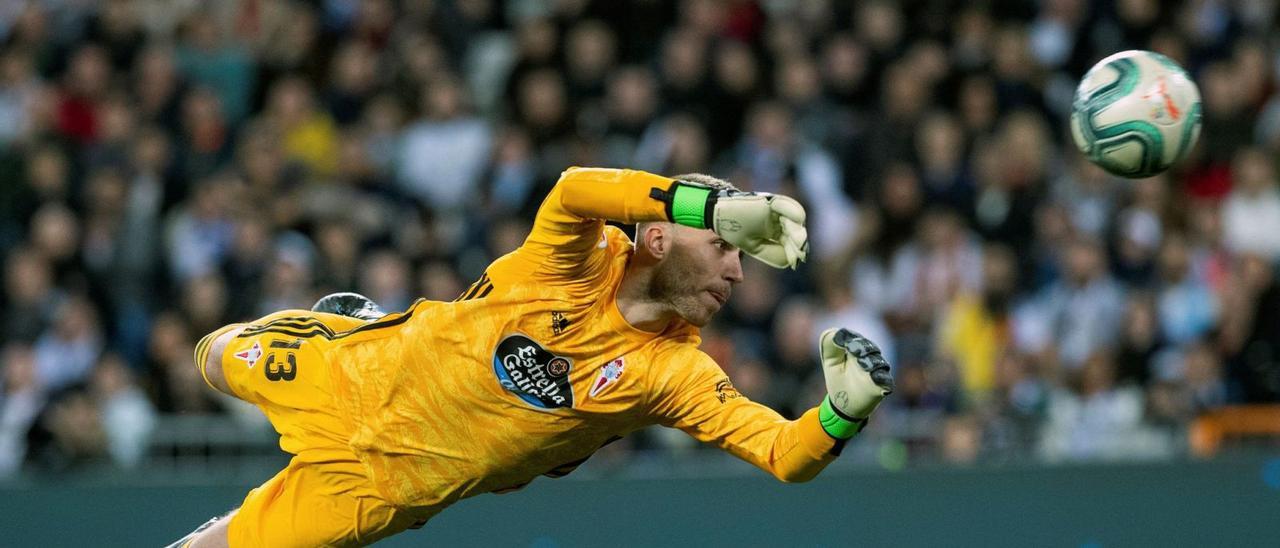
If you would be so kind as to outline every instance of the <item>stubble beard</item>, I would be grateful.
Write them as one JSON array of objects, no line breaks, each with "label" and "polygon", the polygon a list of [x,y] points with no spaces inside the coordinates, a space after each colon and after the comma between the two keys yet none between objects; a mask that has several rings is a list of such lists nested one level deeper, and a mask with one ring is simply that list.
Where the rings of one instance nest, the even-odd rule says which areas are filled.
[{"label": "stubble beard", "polygon": [[686,322],[698,327],[703,327],[710,321],[712,313],[699,298],[703,290],[693,285],[699,279],[691,261],[679,246],[674,246],[671,250],[670,255],[656,267],[654,275],[649,287],[649,296],[653,301],[665,304]]}]

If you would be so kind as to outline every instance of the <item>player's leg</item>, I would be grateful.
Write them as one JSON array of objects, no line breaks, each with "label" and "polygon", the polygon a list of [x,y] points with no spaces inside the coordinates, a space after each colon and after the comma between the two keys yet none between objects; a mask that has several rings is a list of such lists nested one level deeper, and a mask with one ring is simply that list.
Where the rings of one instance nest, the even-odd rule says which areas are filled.
[{"label": "player's leg", "polygon": [[359,546],[366,545],[414,526],[416,518],[385,503],[377,494],[364,474],[362,466],[355,459],[320,462],[311,462],[295,457],[286,468],[247,495],[241,507],[196,534],[187,548],[264,547],[278,548],[328,546]]},{"label": "player's leg", "polygon": [[164,548],[228,548],[227,530],[230,518],[235,514],[235,509],[226,515],[213,518],[203,524],[187,535],[168,545]]},{"label": "player's leg", "polygon": [[382,502],[346,443],[352,433],[349,418],[335,392],[331,354],[336,335],[367,323],[362,319],[291,309],[249,323],[229,326],[210,334],[197,347],[197,362],[203,364],[202,373],[212,387],[259,406],[281,436],[281,448],[296,456],[285,470],[250,492],[236,513],[198,535],[199,545],[224,546],[228,538],[234,546],[287,546],[354,545],[413,526],[413,520]]}]

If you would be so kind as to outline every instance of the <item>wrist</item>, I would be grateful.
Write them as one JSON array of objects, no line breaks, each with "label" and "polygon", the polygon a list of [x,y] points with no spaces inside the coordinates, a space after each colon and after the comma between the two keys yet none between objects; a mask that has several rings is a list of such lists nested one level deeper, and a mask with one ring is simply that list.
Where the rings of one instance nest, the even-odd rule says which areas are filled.
[{"label": "wrist", "polygon": [[669,189],[668,214],[671,221],[683,225],[701,229],[712,228],[714,207],[718,193],[713,188],[676,181]]},{"label": "wrist", "polygon": [[829,397],[824,397],[819,407],[819,422],[825,432],[834,439],[845,440],[852,438],[862,430],[867,423],[867,418],[855,418],[845,414],[832,405]]}]

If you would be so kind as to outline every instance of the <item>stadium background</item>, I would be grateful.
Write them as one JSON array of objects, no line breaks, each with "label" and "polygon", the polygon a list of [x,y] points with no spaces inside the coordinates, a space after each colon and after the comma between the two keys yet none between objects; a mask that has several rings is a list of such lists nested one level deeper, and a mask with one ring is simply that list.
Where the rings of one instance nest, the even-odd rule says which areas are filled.
[{"label": "stadium background", "polygon": [[[327,292],[356,289],[394,311],[419,296],[450,301],[494,258],[519,244],[541,197],[567,165],[630,167],[665,174],[706,171],[750,189],[796,195],[811,212],[812,260],[794,273],[744,261],[747,278],[704,342],[744,394],[793,416],[822,397],[815,333],[834,324],[863,331],[889,352],[899,386],[868,428],[814,485],[784,486],[676,432],[644,431],[610,446],[569,478],[504,497],[484,496],[389,544],[451,539],[503,545],[622,543],[846,543],[857,528],[886,543],[996,542],[1075,545],[1255,542],[1280,528],[1268,508],[1280,507],[1277,403],[1280,398],[1280,186],[1280,64],[1277,2],[1266,0],[818,1],[358,0],[12,0],[0,3],[0,310],[0,544],[27,545],[98,537],[108,544],[162,543],[227,508],[286,461],[260,413],[207,390],[190,362],[195,340],[220,325],[310,303]],[[1073,86],[1093,61],[1131,47],[1160,51],[1187,67],[1204,94],[1204,130],[1191,158],[1166,176],[1120,181],[1085,163],[1070,143],[1066,122]],[[554,526],[564,516],[601,522],[598,528]]]}]

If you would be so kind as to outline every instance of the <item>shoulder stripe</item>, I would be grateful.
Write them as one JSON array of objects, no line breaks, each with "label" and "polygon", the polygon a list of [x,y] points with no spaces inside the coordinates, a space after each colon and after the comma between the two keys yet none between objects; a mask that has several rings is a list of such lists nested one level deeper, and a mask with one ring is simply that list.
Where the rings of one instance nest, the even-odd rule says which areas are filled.
[{"label": "shoulder stripe", "polygon": [[470,300],[476,292],[480,287],[478,283],[473,285],[470,289],[461,296],[457,299],[460,301]]},{"label": "shoulder stripe", "polygon": [[454,300],[454,302],[465,301],[477,298],[483,298],[492,290],[493,285],[486,270],[479,279],[475,281],[472,285]]},{"label": "shoulder stripe", "polygon": [[269,328],[290,328],[302,330],[315,329],[325,332],[332,337],[335,333],[330,327],[318,319],[301,317],[291,317],[287,318],[282,318],[269,322],[265,324],[252,326],[246,329],[245,333],[252,335]]},{"label": "shoulder stripe", "polygon": [[245,331],[236,338],[246,338],[266,334],[277,334],[286,335],[299,338],[310,338],[318,336],[331,340],[336,336],[330,332],[326,332],[319,330],[304,331],[286,327],[266,327],[251,332]]},{"label": "shoulder stripe", "polygon": [[488,273],[486,272],[475,282],[474,282],[468,291],[457,300],[469,300],[474,297],[479,290],[489,282]]}]

